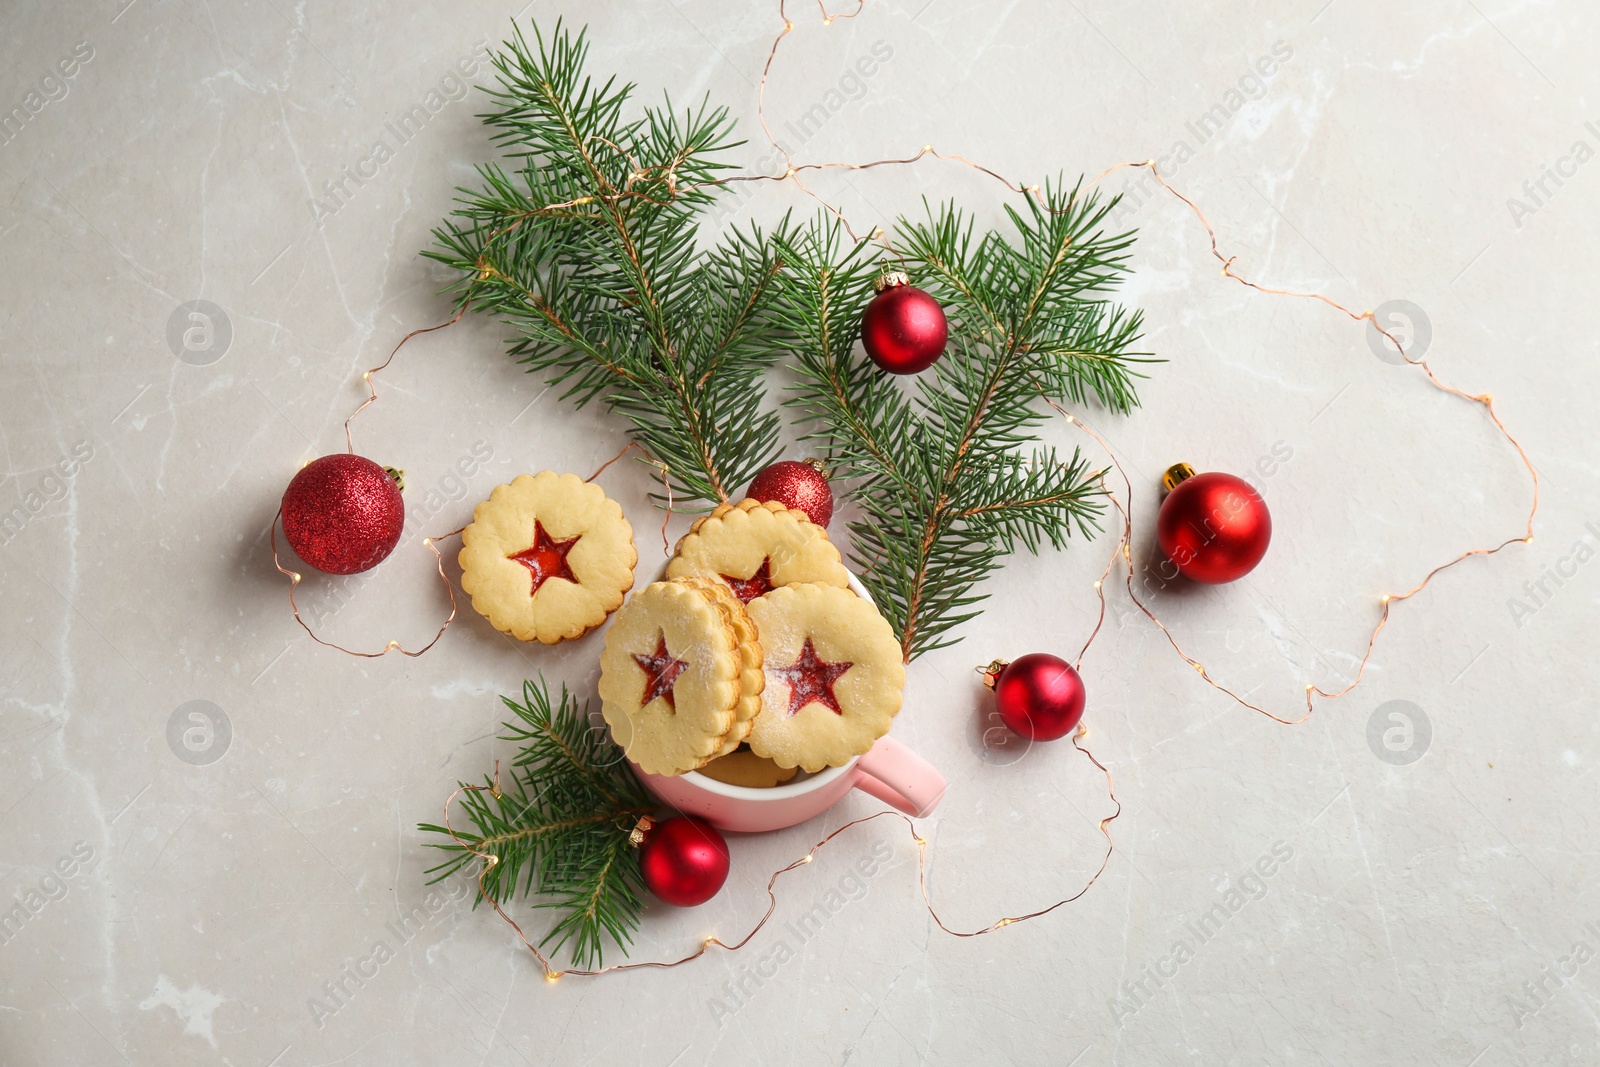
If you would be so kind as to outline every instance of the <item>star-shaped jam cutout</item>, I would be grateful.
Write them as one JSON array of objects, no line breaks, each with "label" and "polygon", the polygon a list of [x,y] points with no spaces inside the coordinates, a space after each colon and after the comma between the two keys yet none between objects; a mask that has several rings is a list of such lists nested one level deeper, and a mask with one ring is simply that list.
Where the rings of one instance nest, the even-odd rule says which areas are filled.
[{"label": "star-shaped jam cutout", "polygon": [[568,563],[567,556],[582,535],[564,540],[554,541],[536,518],[534,525],[534,542],[532,546],[507,557],[527,567],[531,578],[530,597],[537,593],[545,581],[556,577],[579,585]]},{"label": "star-shaped jam cutout", "polygon": [[788,716],[793,716],[809,703],[816,702],[842,716],[842,711],[834,691],[834,683],[854,664],[846,661],[831,663],[818,658],[812,639],[807,636],[799,658],[793,666],[772,668],[772,672],[788,682],[790,689]]},{"label": "star-shaped jam cutout", "polygon": [[770,574],[770,560],[764,557],[760,566],[752,576],[744,580],[728,575],[720,575],[740,601],[746,603],[773,590]]},{"label": "star-shaped jam cutout", "polygon": [[675,658],[668,652],[664,632],[660,631],[655,652],[651,654],[633,654],[633,659],[646,676],[646,688],[640,700],[641,708],[658,698],[664,698],[671,709],[676,712],[674,689],[675,682],[688,666],[686,662]]}]

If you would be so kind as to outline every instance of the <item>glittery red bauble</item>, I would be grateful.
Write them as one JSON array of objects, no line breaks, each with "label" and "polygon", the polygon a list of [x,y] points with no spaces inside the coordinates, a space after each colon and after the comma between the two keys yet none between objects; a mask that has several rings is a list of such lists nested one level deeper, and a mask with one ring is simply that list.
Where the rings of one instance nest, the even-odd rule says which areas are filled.
[{"label": "glittery red bauble", "polygon": [[659,823],[649,831],[639,851],[639,864],[645,884],[660,899],[669,904],[682,907],[699,905],[712,898],[724,884],[730,869],[730,854],[724,838],[712,825],[697,817],[679,816]]},{"label": "glittery red bauble", "polygon": [[943,353],[948,339],[948,325],[943,308],[931,295],[908,284],[898,283],[883,289],[867,306],[862,317],[861,338],[867,353],[880,368],[893,374],[915,374],[931,366]]},{"label": "glittery red bauble", "polygon": [[832,517],[834,502],[827,476],[813,463],[787,460],[772,464],[759,473],[749,486],[747,496],[764,502],[775,501],[789,508],[804,511],[815,525],[826,527]]},{"label": "glittery red bauble", "polygon": [[998,673],[989,675],[1001,719],[1010,730],[1029,740],[1049,741],[1063,737],[1078,725],[1085,706],[1086,694],[1081,677],[1071,665],[1061,658],[1045,653],[1024,655],[1008,664],[998,665]]},{"label": "glittery red bauble", "polygon": [[1189,476],[1178,482],[1161,506],[1156,527],[1160,547],[1182,575],[1199,583],[1217,584],[1234,581],[1249,573],[1264,557],[1270,541],[1272,526],[1267,506],[1255,488],[1242,479],[1226,473],[1212,472]]},{"label": "glittery red bauble", "polygon": [[299,557],[310,566],[331,574],[351,574],[371,569],[388,556],[400,539],[404,518],[404,502],[395,480],[385,468],[358,455],[345,453],[326,455],[304,466],[291,481],[282,499],[282,522],[286,539]]}]

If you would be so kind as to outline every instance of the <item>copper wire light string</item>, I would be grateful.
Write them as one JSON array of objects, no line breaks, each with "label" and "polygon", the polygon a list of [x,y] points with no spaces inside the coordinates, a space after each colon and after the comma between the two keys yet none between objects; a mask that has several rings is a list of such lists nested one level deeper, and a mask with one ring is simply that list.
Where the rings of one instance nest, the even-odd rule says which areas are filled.
[{"label": "copper wire light string", "polygon": [[[319,637],[301,615],[295,599],[295,590],[305,576],[283,566],[278,550],[276,535],[282,512],[280,507],[269,531],[274,565],[279,572],[290,579],[288,598],[294,619],[316,643],[361,658],[380,658],[392,651],[414,658],[430,650],[440,639],[456,617],[458,608],[453,584],[444,572],[442,556],[436,543],[463,533],[465,525],[443,535],[423,537],[423,544],[435,556],[435,566],[449,598],[450,611],[432,639],[418,649],[408,650],[392,639],[376,652],[355,650]],[[350,423],[377,399],[375,375],[389,366],[399,349],[413,337],[445,328],[459,322],[468,308],[464,305],[452,319],[438,325],[411,331],[396,345],[384,362],[364,372],[362,378],[368,387],[369,395],[344,422],[348,452],[355,453]],[[664,553],[670,553],[670,543],[667,536],[668,523],[674,511],[673,493],[667,465],[653,458],[638,443],[629,443],[584,481],[591,482],[631,450],[637,449],[648,463],[660,470],[666,498],[666,506],[661,529]]]},{"label": "copper wire light string", "polygon": [[604,463],[585,481],[592,482],[603,472],[618,461],[631,450],[639,451],[645,462],[657,468],[660,473],[666,499],[666,505],[660,530],[664,555],[671,555],[671,550],[667,532],[669,522],[674,512],[673,492],[669,477],[670,469],[667,464],[654,458],[639,442],[630,442],[615,455]]},{"label": "copper wire light string", "polygon": [[[1342,689],[1327,691],[1310,684],[1306,685],[1307,712],[1298,719],[1285,719],[1249,702],[1212,678],[1201,663],[1185,652],[1171,631],[1133,592],[1131,480],[1104,438],[1074,414],[1046,396],[1047,404],[1085,432],[1106,452],[1123,483],[1127,506],[1101,481],[1120,516],[1122,528],[1111,557],[1095,584],[1100,606],[1099,616],[1077,659],[1079,664],[1103,626],[1106,605],[1104,583],[1120,558],[1130,598],[1164,634],[1173,648],[1207,683],[1243,705],[1282,723],[1301,723],[1311,712],[1315,695],[1337,699],[1360,683],[1378,635],[1387,623],[1393,603],[1416,596],[1438,574],[1473,556],[1492,555],[1513,543],[1531,542],[1538,507],[1538,475],[1526,452],[1495,411],[1490,394],[1470,394],[1441,380],[1424,359],[1413,359],[1392,333],[1378,324],[1372,311],[1357,312],[1320,293],[1271,288],[1249,280],[1232,270],[1236,257],[1223,257],[1214,229],[1196,204],[1169,184],[1152,161],[1117,164],[1089,183],[1089,187],[1122,168],[1147,167],[1160,185],[1190,208],[1207,232],[1212,254],[1222,265],[1222,275],[1265,294],[1317,300],[1359,322],[1368,321],[1410,364],[1421,367],[1431,383],[1440,390],[1483,405],[1498,431],[1513,447],[1529,473],[1534,491],[1523,537],[1508,539],[1492,547],[1471,549],[1427,572],[1421,581],[1403,593],[1386,595],[1355,679]],[[735,943],[708,936],[697,950],[676,960],[629,963],[594,969],[556,968],[497,902],[484,891],[483,879],[499,857],[471,847],[450,828],[449,815],[454,799],[464,792],[498,791],[498,786],[461,786],[445,802],[445,827],[457,844],[484,862],[478,888],[541,964],[549,981],[565,975],[591,976],[622,970],[675,967],[698,958],[714,946],[733,952],[744,946],[763,928],[776,910],[776,883],[780,877],[811,861],[819,849],[854,827],[884,817],[901,819],[918,848],[919,886],[925,907],[940,929],[955,936],[974,937],[1041,916],[1082,897],[1105,870],[1116,847],[1106,826],[1121,814],[1110,771],[1081,742],[1087,731],[1081,725],[1072,743],[1105,776],[1108,797],[1116,809],[1096,825],[1106,840],[1106,851],[1094,875],[1076,893],[1048,906],[1016,916],[1004,916],[976,930],[952,930],[934,910],[926,885],[927,843],[908,816],[887,810],[846,823],[821,839],[799,858],[774,872],[767,885],[769,907],[752,929]],[[777,143],[765,118],[765,90],[781,43],[796,27],[786,14],[787,0],[779,0],[779,13],[785,23],[769,50],[758,91],[760,125],[770,145],[785,157],[783,175],[742,175],[699,183],[708,186],[750,181],[790,181],[830,212],[856,241],[862,240],[839,209],[805,185],[798,176],[804,171],[833,169],[866,170],[883,166],[912,164],[928,156],[969,167],[1004,184],[1010,191],[1039,200],[1040,186],[1019,184],[965,157],[941,153],[928,144],[910,156],[865,162],[796,163],[793,155]],[[854,11],[831,15],[822,0],[817,1],[824,25],[861,14],[867,0],[857,0]],[[893,250],[881,227],[864,239],[878,240],[893,254]],[[678,195],[672,165],[664,168],[670,193]],[[594,197],[585,198],[539,210],[555,210],[593,201]],[[601,195],[618,198],[645,195],[626,189]],[[647,173],[636,168],[631,180]]]},{"label": "copper wire light string", "polygon": [[391,351],[388,357],[380,364],[365,371],[361,377],[368,387],[369,395],[351,414],[344,422],[344,430],[347,442],[347,452],[354,453],[354,447],[350,423],[369,406],[376,402],[378,396],[374,376],[388,367],[399,350],[413,337],[443,329],[459,322],[467,310],[465,303],[449,321],[433,326],[414,330],[404,336]]},{"label": "copper wire light string", "polygon": [[[1319,301],[1358,323],[1367,322],[1392,345],[1410,365],[1421,368],[1432,386],[1445,393],[1483,406],[1498,433],[1511,445],[1529,475],[1532,494],[1522,536],[1508,538],[1492,546],[1469,549],[1427,571],[1420,581],[1402,593],[1384,594],[1380,599],[1380,610],[1353,679],[1342,688],[1329,690],[1308,682],[1304,687],[1305,712],[1297,718],[1285,718],[1249,701],[1211,677],[1206,668],[1182,647],[1173,633],[1133,591],[1134,569],[1131,558],[1131,480],[1106,441],[1087,424],[1047,398],[1049,405],[1095,440],[1123,479],[1126,506],[1107,490],[1123,519],[1123,532],[1103,579],[1120,554],[1126,573],[1127,595],[1145,616],[1160,629],[1173,649],[1207,683],[1245,707],[1285,724],[1303,723],[1314,710],[1316,696],[1334,700],[1354,690],[1361,681],[1373,655],[1379,633],[1387,626],[1393,606],[1422,592],[1437,575],[1473,557],[1494,555],[1512,544],[1532,543],[1534,522],[1539,506],[1539,475],[1523,447],[1498,415],[1490,393],[1472,394],[1442,380],[1424,358],[1412,358],[1394,334],[1378,324],[1372,309],[1358,312],[1321,293],[1280,289],[1261,285],[1233,272],[1237,256],[1224,256],[1219,247],[1217,233],[1199,206],[1168,183],[1152,161],[1115,164],[1089,183],[1090,187],[1123,168],[1147,168],[1160,186],[1186,204],[1206,232],[1212,256],[1222,265],[1222,275],[1264,294]],[[1101,581],[1095,583],[1104,616],[1104,592]]]},{"label": "copper wire light string", "polygon": [[278,522],[281,517],[281,507],[270,529],[273,562],[278,571],[290,579],[288,597],[294,619],[316,643],[361,658],[379,658],[395,650],[408,657],[420,657],[435,645],[456,617],[457,607],[453,585],[444,572],[442,555],[434,543],[460,533],[464,527],[438,537],[424,537],[423,544],[434,554],[437,573],[446,589],[450,603],[450,611],[436,633],[426,644],[415,650],[409,650],[401,646],[398,641],[391,640],[380,650],[375,652],[354,650],[319,637],[301,615],[295,600],[295,589],[303,579],[303,574],[284,567],[279,556],[276,535]]},{"label": "copper wire light string", "polygon": [[[414,650],[406,649],[397,640],[390,640],[378,651],[359,651],[324,639],[316,634],[302,616],[295,599],[295,590],[303,579],[303,573],[285,568],[279,554],[276,536],[282,513],[280,506],[269,530],[273,562],[278,572],[289,578],[288,599],[294,619],[316,643],[361,658],[379,658],[393,651],[414,658],[423,655],[436,644],[456,617],[458,608],[453,585],[444,572],[442,555],[436,546],[437,542],[459,534],[464,527],[436,537],[424,537],[422,543],[434,556],[436,570],[449,598],[450,610],[435,634],[426,644]],[[400,349],[415,336],[446,328],[460,321],[468,308],[464,305],[453,318],[441,324],[411,331],[400,340],[382,363],[365,371],[361,377],[368,388],[369,395],[343,423],[348,453],[355,453],[350,423],[369,406],[377,401],[376,374],[388,367]]]},{"label": "copper wire light string", "polygon": [[570,967],[558,969],[483,885],[488,873],[500,860],[495,854],[475,848],[450,828],[450,810],[456,798],[464,792],[487,792],[499,796],[498,766],[495,785],[462,785],[449,795],[444,806],[444,828],[457,845],[484,862],[478,877],[479,896],[489,901],[497,915],[513,928],[519,941],[532,953],[543,969],[546,980],[553,982],[564,976],[594,977],[612,972],[642,969],[668,969],[692,962],[716,947],[732,953],[744,947],[764,928],[775,913],[778,901],[775,886],[781,877],[811,862],[819,850],[855,827],[886,817],[903,823],[918,850],[918,883],[925,909],[941,931],[962,938],[976,937],[1049,913],[1084,896],[1107,868],[1115,847],[1107,825],[1121,815],[1121,803],[1116,799],[1111,772],[1080,741],[1088,731],[1080,725],[1072,744],[1105,776],[1107,795],[1115,805],[1113,813],[1100,819],[1097,826],[1107,845],[1095,873],[1075,893],[1044,907],[1017,915],[1003,916],[982,927],[969,930],[956,929],[947,924],[932,904],[927,885],[928,843],[910,817],[898,811],[885,810],[849,821],[824,836],[799,857],[771,873],[766,888],[769,904],[757,922],[738,941],[726,942],[714,935],[704,938],[697,949],[676,959],[631,962],[590,969]]},{"label": "copper wire light string", "polygon": [[[1123,519],[1123,531],[1105,570],[1095,584],[1100,604],[1100,616],[1078,656],[1079,664],[1103,625],[1105,609],[1104,582],[1120,555],[1126,569],[1126,584],[1131,600],[1162,632],[1175,651],[1208,683],[1243,706],[1286,724],[1301,723],[1311,714],[1316,696],[1335,699],[1352,691],[1363,678],[1378,636],[1388,622],[1393,605],[1419,594],[1437,575],[1472,557],[1492,555],[1515,543],[1531,543],[1539,502],[1539,476],[1525,449],[1500,417],[1490,393],[1469,393],[1441,379],[1425,358],[1413,358],[1391,331],[1379,325],[1372,310],[1356,311],[1320,292],[1283,289],[1261,285],[1233,271],[1237,257],[1223,255],[1216,231],[1198,205],[1168,182],[1152,160],[1114,164],[1085,185],[1088,189],[1120,169],[1147,168],[1160,186],[1189,208],[1206,232],[1210,253],[1221,264],[1222,275],[1263,294],[1319,301],[1355,321],[1369,323],[1410,364],[1421,368],[1432,386],[1445,393],[1482,405],[1499,434],[1511,445],[1530,477],[1532,496],[1522,536],[1508,538],[1490,547],[1471,548],[1428,571],[1420,581],[1404,592],[1382,595],[1379,617],[1371,632],[1355,678],[1341,689],[1326,690],[1311,683],[1305,685],[1306,712],[1297,718],[1285,718],[1250,702],[1213,679],[1202,664],[1183,649],[1172,632],[1133,591],[1131,481],[1105,440],[1084,422],[1047,397],[1049,405],[1092,437],[1107,455],[1124,482],[1128,503],[1126,508],[1107,490]],[[786,11],[787,0],[779,0],[779,13],[785,23],[770,47],[758,90],[760,124],[769,144],[785,158],[785,173],[774,180],[790,180],[838,218],[853,239],[862,240],[840,210],[799,181],[801,171],[832,169],[867,170],[878,166],[912,164],[928,156],[969,167],[1000,182],[1010,191],[1039,200],[1039,186],[1016,182],[963,156],[941,153],[929,144],[913,155],[860,163],[799,163],[777,142],[765,117],[765,91],[779,46],[795,28]],[[823,26],[861,14],[867,0],[857,0],[854,10],[833,16],[819,0]],[[894,251],[880,227],[868,235]]]}]

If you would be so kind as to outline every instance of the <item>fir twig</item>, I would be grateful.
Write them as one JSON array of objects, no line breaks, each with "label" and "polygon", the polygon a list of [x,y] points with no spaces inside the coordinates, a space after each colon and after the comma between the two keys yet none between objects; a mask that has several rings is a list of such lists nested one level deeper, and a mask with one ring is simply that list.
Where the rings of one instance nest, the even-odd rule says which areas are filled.
[{"label": "fir twig", "polygon": [[596,83],[584,74],[587,44],[558,25],[548,39],[536,30],[532,46],[519,31],[493,59],[500,85],[487,90],[496,108],[482,117],[507,155],[510,172],[493,162],[479,168],[481,188],[461,191],[458,211],[435,234],[437,248],[424,253],[461,274],[451,288],[459,304],[495,315],[518,330],[509,352],[581,405],[598,398],[625,417],[644,452],[664,465],[675,495],[714,503],[728,500],[777,453],[778,414],[763,410],[762,376],[777,356],[764,320],[778,266],[761,231],[734,229],[707,250],[696,243],[699,214],[720,191],[715,178],[730,167],[721,156],[743,142],[732,140],[732,122],[723,108],[632,107],[634,84]]},{"label": "fir twig", "polygon": [[[541,943],[556,951],[569,944],[575,964],[586,967],[600,965],[606,940],[626,948],[643,912],[644,886],[627,837],[639,818],[659,807],[629,770],[604,728],[590,723],[586,709],[564,687],[555,705],[542,678],[525,682],[521,701],[502,698],[515,717],[500,738],[520,746],[507,782],[484,781],[491,788],[461,793],[460,803],[474,831],[455,830],[461,841],[429,842],[450,857],[428,870],[434,883],[479,862],[485,853],[496,859],[481,871],[483,894],[502,904],[519,893],[546,898],[534,905],[562,912]],[[423,831],[449,835],[444,825],[420,824]]]},{"label": "fir twig", "polygon": [[906,390],[856,352],[858,325],[879,266],[865,242],[847,242],[837,221],[825,217],[775,239],[785,264],[775,318],[793,335],[800,382],[791,403],[811,419],[836,474],[852,482],[862,517],[850,526],[860,576],[899,635],[906,660],[953,642],[950,630],[977,614],[978,584],[1015,548],[1063,547],[1072,529],[1089,534],[1102,507],[1099,478],[1076,449],[1068,459],[1052,449],[1033,447],[1034,429],[1047,418],[1041,398],[1081,404],[1091,397],[1115,412],[1135,406],[1140,315],[1112,305],[1104,295],[1123,275],[1131,234],[1106,235],[1100,227],[1113,204],[1056,183],[1028,202],[1027,213],[1007,208],[1013,233],[975,235],[972,219],[950,204],[929,210],[925,222],[901,222],[900,258],[894,263],[945,305],[952,333],[945,357]]}]

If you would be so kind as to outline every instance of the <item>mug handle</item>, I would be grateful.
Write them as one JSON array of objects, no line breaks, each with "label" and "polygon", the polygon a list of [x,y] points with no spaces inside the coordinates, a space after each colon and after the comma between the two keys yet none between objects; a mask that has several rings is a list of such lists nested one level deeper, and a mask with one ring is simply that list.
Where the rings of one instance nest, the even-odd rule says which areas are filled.
[{"label": "mug handle", "polygon": [[926,816],[936,808],[947,788],[947,781],[930,763],[890,736],[885,735],[877,740],[871,749],[857,761],[853,786],[907,814],[916,817]]}]

